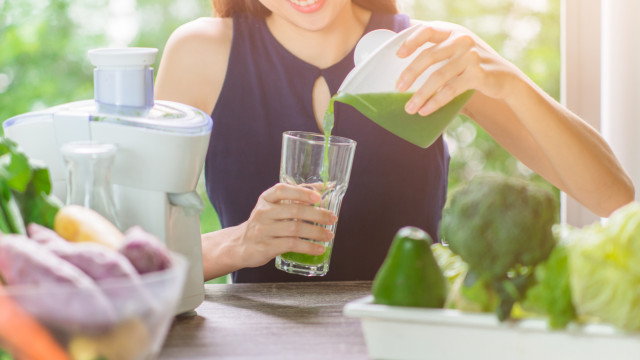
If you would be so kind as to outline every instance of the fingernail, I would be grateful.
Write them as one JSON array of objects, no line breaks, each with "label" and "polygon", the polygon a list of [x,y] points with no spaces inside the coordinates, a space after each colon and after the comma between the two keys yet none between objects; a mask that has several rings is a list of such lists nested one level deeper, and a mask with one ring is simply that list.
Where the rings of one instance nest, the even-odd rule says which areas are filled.
[{"label": "fingernail", "polygon": [[327,231],[326,235],[326,239],[329,241],[333,238],[334,234],[330,231]]},{"label": "fingernail", "polygon": [[407,51],[405,46],[404,43],[399,47],[399,48],[397,52],[396,51],[396,56],[400,57],[404,57],[406,56],[408,51]]},{"label": "fingernail", "polygon": [[403,80],[399,80],[396,86],[397,90],[403,92],[401,91],[405,91],[407,86],[406,82]]},{"label": "fingernail", "polygon": [[414,114],[417,111],[418,105],[414,100],[410,100],[405,106],[405,111],[410,114]]}]

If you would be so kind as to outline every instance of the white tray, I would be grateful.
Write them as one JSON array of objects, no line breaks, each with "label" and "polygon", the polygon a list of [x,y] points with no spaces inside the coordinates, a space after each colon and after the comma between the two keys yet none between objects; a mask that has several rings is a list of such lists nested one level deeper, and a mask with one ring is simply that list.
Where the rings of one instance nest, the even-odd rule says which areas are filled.
[{"label": "white tray", "polygon": [[607,359],[624,360],[640,360],[640,333],[625,333],[605,324],[571,325],[564,331],[549,331],[545,319],[530,319],[500,323],[494,314],[484,313],[464,313],[458,310],[399,307],[373,304],[373,296],[368,296],[346,304],[343,312],[347,316],[360,318],[369,354],[374,359],[439,359],[455,360],[459,359],[524,360],[569,360],[573,359],[586,360],[602,360]]}]

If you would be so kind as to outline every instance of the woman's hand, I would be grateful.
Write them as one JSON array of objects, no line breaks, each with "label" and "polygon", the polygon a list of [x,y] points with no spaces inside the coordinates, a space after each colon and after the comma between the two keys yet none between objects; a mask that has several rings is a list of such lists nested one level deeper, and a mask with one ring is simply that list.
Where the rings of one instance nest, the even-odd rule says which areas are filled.
[{"label": "woman's hand", "polygon": [[280,183],[266,190],[259,198],[249,218],[243,225],[243,230],[241,235],[236,241],[235,245],[239,251],[238,255],[245,267],[254,267],[263,265],[278,255],[287,252],[296,252],[314,255],[320,255],[326,250],[322,245],[303,240],[301,238],[325,242],[330,241],[333,237],[333,233],[329,230],[315,224],[330,225],[337,221],[337,217],[330,210],[312,206],[321,200],[320,194],[304,187],[285,184]]},{"label": "woman's hand", "polygon": [[[455,24],[440,22],[430,22],[424,24],[408,38],[404,42],[396,54],[402,58],[406,57],[417,51],[421,51],[400,76],[397,82],[397,90],[402,91],[408,90],[415,80],[431,66],[443,62],[442,66],[433,72],[425,83],[421,85],[406,105],[405,110],[411,114],[418,113],[425,116],[436,110],[467,90],[474,89],[492,98],[503,99],[510,95],[510,85],[519,75],[519,70],[513,65],[501,57],[488,45],[466,28]],[[423,44],[430,43],[434,45],[425,49],[418,50]]]}]

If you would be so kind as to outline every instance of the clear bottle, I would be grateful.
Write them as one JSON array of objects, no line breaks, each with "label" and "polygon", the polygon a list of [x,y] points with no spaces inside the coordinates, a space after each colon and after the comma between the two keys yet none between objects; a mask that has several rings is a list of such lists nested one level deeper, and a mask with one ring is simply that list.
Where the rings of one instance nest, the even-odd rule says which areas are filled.
[{"label": "clear bottle", "polygon": [[64,144],[61,149],[68,173],[67,180],[67,195],[66,204],[76,204],[93,209],[111,221],[116,227],[120,228],[110,177],[110,172],[117,150],[117,145],[92,141],[76,141]]}]

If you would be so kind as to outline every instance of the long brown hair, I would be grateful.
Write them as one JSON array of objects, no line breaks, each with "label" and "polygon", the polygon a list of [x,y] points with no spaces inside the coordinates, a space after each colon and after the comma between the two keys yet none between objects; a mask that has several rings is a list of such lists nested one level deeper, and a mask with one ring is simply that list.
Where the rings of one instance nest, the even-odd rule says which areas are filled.
[{"label": "long brown hair", "polygon": [[[259,18],[263,18],[269,15],[270,11],[257,0],[212,0],[215,15],[221,17],[231,17],[238,13],[248,13]],[[398,9],[396,4],[396,0],[352,0],[352,2],[363,8],[367,9],[374,12],[393,13],[398,13]]]}]

